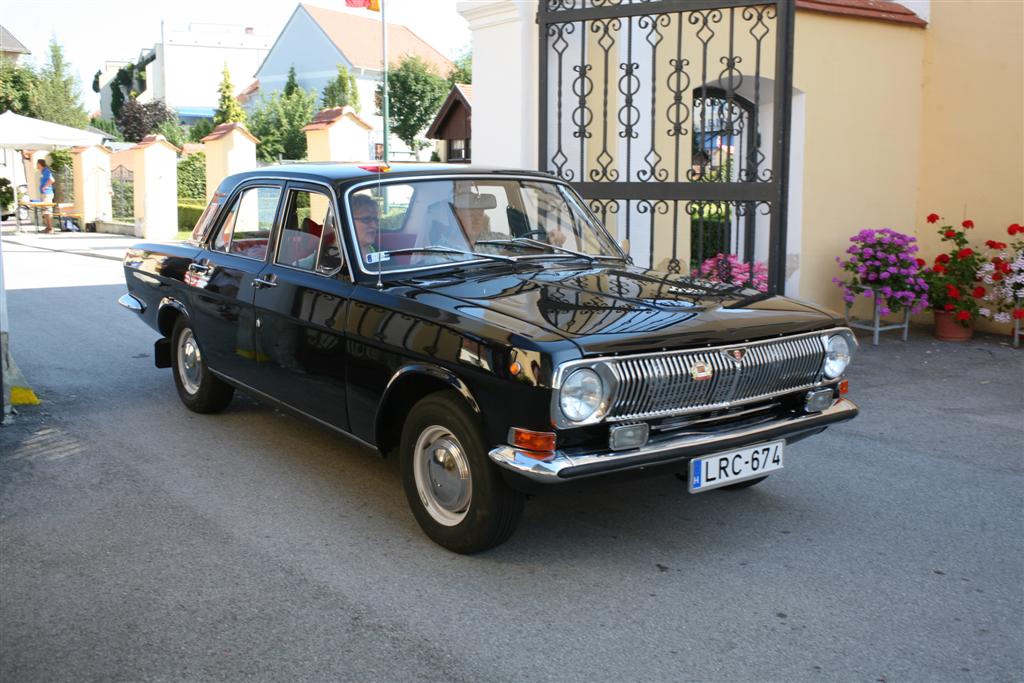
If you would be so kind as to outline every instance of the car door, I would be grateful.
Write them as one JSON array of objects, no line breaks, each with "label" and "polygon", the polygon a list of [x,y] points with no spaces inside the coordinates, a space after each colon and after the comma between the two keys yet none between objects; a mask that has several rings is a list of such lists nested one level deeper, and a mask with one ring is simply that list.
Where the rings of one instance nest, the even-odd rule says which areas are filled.
[{"label": "car door", "polygon": [[274,223],[283,191],[283,181],[262,180],[241,185],[225,203],[226,208],[214,229],[206,250],[190,265],[186,280],[192,286],[190,311],[193,318],[195,332],[204,358],[211,368],[245,384],[251,383],[257,359],[254,331],[253,297],[260,272],[265,268]]},{"label": "car door", "polygon": [[286,187],[272,258],[259,276],[263,284],[254,291],[256,350],[259,373],[252,386],[319,420],[348,431],[344,324],[353,284],[344,256],[333,193],[329,187],[310,183],[289,182]]}]

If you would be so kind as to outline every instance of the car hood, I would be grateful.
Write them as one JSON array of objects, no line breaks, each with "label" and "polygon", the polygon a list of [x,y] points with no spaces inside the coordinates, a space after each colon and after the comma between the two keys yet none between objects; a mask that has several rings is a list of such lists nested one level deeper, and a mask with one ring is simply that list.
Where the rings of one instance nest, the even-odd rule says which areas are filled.
[{"label": "car hood", "polygon": [[418,278],[407,283],[414,289],[429,290],[432,294],[468,305],[457,306],[461,313],[491,311],[573,341],[587,355],[681,348],[711,344],[727,344],[828,328],[842,322],[839,316],[815,305],[739,287],[631,266],[595,264],[584,266],[551,262],[543,264],[519,264],[514,268],[500,265],[462,271],[451,275]]}]

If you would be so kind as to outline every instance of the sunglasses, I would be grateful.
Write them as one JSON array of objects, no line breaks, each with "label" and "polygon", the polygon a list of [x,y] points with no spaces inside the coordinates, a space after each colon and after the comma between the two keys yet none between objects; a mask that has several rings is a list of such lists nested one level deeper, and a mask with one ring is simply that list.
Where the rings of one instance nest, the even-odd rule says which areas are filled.
[{"label": "sunglasses", "polygon": [[364,222],[368,222],[379,223],[379,217],[375,215],[365,215],[361,216],[353,216],[355,221]]}]

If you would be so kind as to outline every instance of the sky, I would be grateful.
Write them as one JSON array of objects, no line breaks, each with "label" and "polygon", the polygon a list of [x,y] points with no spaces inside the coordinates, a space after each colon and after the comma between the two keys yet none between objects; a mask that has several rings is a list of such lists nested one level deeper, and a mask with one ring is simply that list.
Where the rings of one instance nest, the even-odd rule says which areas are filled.
[{"label": "sky", "polygon": [[[258,34],[277,35],[293,12],[298,2],[258,2],[235,0],[176,0],[165,2],[98,0],[0,0],[0,23],[33,53],[28,60],[40,66],[48,59],[48,43],[53,36],[64,46],[64,55],[80,78],[82,98],[88,112],[98,108],[98,95],[91,91],[92,76],[108,60],[135,60],[142,48],[150,48],[160,40],[161,20],[169,27],[185,27],[189,22],[230,24],[252,26]],[[470,47],[470,34],[465,19],[455,11],[456,0],[386,0],[388,23],[403,23],[449,58],[456,58]],[[374,14],[365,10],[348,10],[343,0],[308,0],[310,4],[334,10],[358,12],[365,16]]]}]

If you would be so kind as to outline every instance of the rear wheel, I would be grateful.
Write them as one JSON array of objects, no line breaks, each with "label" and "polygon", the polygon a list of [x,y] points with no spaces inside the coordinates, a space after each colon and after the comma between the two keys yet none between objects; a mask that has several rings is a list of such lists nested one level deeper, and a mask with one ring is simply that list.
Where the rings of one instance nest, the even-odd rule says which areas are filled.
[{"label": "rear wheel", "polygon": [[216,413],[222,411],[232,400],[234,388],[213,375],[204,360],[189,320],[182,314],[175,322],[171,336],[172,348],[171,360],[175,383],[179,396],[186,407],[198,413]]},{"label": "rear wheel", "polygon": [[403,485],[411,510],[424,532],[437,543],[455,552],[466,554],[479,552],[501,544],[515,531],[522,513],[523,495],[508,487],[496,465],[488,459],[481,428],[463,400],[455,392],[444,391],[427,396],[413,407],[403,427],[401,442],[401,462]]}]

